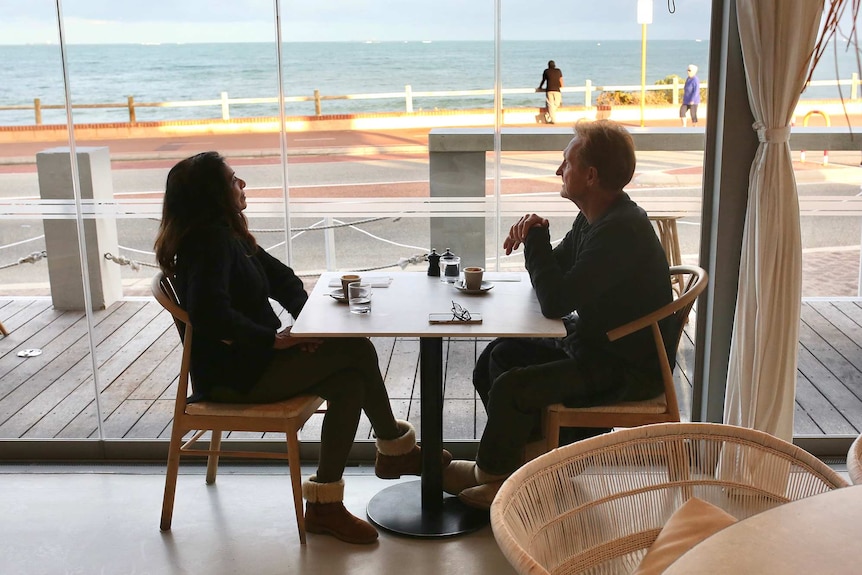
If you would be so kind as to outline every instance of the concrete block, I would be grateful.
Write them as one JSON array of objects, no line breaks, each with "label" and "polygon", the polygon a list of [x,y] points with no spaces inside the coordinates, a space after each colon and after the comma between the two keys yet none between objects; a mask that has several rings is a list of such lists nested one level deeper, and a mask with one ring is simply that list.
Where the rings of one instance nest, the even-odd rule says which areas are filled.
[{"label": "concrete block", "polygon": [[[92,309],[103,309],[122,297],[121,275],[119,265],[104,259],[104,253],[118,254],[117,226],[115,216],[98,215],[98,202],[114,202],[109,151],[107,147],[77,147],[76,151],[82,204],[84,239]],[[85,308],[83,281],[83,268],[80,255],[78,226],[75,216],[58,219],[45,219],[44,225],[50,286],[53,304],[57,310],[81,310]],[[37,167],[40,195],[43,200],[62,200],[74,206],[74,191],[69,147],[59,147],[44,150],[36,154]]]}]

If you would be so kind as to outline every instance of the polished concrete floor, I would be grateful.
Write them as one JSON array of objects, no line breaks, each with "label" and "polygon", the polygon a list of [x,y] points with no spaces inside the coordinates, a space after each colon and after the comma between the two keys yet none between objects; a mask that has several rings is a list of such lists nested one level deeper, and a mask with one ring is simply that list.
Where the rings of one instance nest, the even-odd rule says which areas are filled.
[{"label": "polished concrete floor", "polygon": [[[483,574],[503,575],[515,573],[499,550],[489,526],[468,535],[438,540],[405,538],[382,532],[378,544],[367,546],[349,545],[328,536],[309,534],[307,545],[300,546],[296,529],[289,478],[283,465],[222,465],[216,486],[205,486],[203,466],[185,463],[181,468],[171,533],[161,533],[158,528],[163,485],[163,465],[0,465],[0,575],[69,575],[256,574],[387,574],[434,575]],[[394,482],[377,479],[368,465],[347,468],[345,503],[354,514],[364,517],[365,505],[375,493]],[[847,479],[845,461],[826,461]],[[304,478],[315,470],[303,467]]]},{"label": "polished concrete floor", "polygon": [[[161,533],[158,528],[163,487],[164,465],[87,466],[83,465],[0,465],[0,572],[4,575],[96,574],[100,575],[223,574],[367,574],[408,573],[412,575],[465,574],[508,574],[514,572],[498,548],[489,525],[471,534],[439,540],[405,538],[382,532],[378,543],[370,546],[349,545],[328,536],[309,534],[306,546],[299,544],[288,475],[282,466],[222,465],[216,485],[205,485],[202,466],[182,464],[171,532]],[[349,467],[346,476],[345,504],[355,514],[365,518],[365,507],[370,497],[393,482],[376,479],[369,467]],[[315,470],[303,467],[303,478]]]}]

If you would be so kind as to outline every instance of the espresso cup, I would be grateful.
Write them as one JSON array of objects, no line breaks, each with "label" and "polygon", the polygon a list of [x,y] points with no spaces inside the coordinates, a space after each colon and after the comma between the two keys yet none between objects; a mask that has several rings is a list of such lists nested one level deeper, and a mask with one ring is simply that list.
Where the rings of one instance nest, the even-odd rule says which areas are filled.
[{"label": "espresso cup", "polygon": [[348,288],[349,306],[350,313],[361,314],[366,314],[371,312],[371,300],[372,288],[371,284],[367,282],[356,281],[349,284]]},{"label": "espresso cup", "polygon": [[465,289],[473,291],[481,289],[484,270],[482,267],[465,267],[463,271]]},{"label": "espresso cup", "polygon": [[348,291],[348,287],[350,283],[360,281],[360,276],[355,274],[346,274],[341,276],[340,280],[341,282],[343,297],[348,298],[349,296]]}]

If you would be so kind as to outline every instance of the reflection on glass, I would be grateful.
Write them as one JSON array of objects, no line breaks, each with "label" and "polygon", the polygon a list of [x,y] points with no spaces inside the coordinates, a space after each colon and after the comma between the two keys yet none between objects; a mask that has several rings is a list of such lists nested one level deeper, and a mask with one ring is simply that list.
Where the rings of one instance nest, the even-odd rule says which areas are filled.
[{"label": "reflection on glass", "polygon": [[[564,237],[576,209],[559,197],[561,146],[547,145],[547,126],[537,122],[545,95],[535,91],[550,59],[564,72],[558,128],[605,113],[624,122],[636,122],[640,67],[639,27],[618,14],[614,26],[586,28],[584,14],[560,2],[550,30],[548,14],[514,2],[502,3],[499,65],[504,127],[529,128],[532,141],[507,148],[497,161],[490,138],[464,163],[429,160],[428,140],[434,129],[481,127],[489,134],[494,124],[495,53],[493,2],[479,5],[443,0],[430,11],[393,10],[390,2],[347,3],[322,0],[306,7],[280,1],[285,125],[279,126],[275,26],[270,2],[218,6],[204,0],[168,4],[157,0],[145,10],[125,11],[121,2],[94,8],[84,0],[63,1],[76,146],[108,149],[110,164],[94,182],[91,170],[82,170],[80,205],[87,221],[89,258],[117,299],[92,315],[104,401],[103,421],[108,438],[163,436],[171,416],[162,409],[171,384],[159,367],[178,346],[173,328],[144,300],[154,268],[152,249],[166,173],[177,160],[211,148],[223,153],[247,184],[249,221],[260,245],[287,261],[286,237],[292,237],[290,264],[311,287],[322,270],[427,271],[424,254],[449,247],[472,265],[505,270],[523,270],[523,252],[501,257],[500,239],[519,216],[532,211],[549,215],[553,239]],[[3,385],[27,391],[8,419],[0,421],[0,437],[91,437],[96,431],[83,313],[55,309],[53,294],[82,290],[76,231],[60,243],[70,255],[49,247],[46,224],[74,222],[75,206],[68,186],[56,186],[67,195],[46,197],[50,179],[37,168],[37,153],[69,145],[54,1],[36,0],[0,6],[0,85],[5,86],[0,105],[0,319],[7,325],[29,325],[26,345],[68,363],[75,377],[33,377],[1,373]],[[855,196],[859,184],[837,166],[858,166],[858,156],[830,152],[831,179],[803,188],[804,295],[830,296],[858,294],[859,224],[857,217],[814,215],[813,196]],[[701,150],[670,152],[645,150],[638,153],[638,174],[627,192],[651,213],[685,204],[678,228],[682,261],[697,261],[700,245]],[[685,24],[656,9],[649,50],[648,85],[655,125],[679,125],[673,77],[683,78],[687,65],[696,63],[702,83],[708,77],[706,32],[700,38],[658,34],[662,17],[667,30],[707,30],[708,12]],[[54,281],[51,265],[77,272],[72,283]],[[832,97],[833,85],[805,93],[804,98]],[[820,161],[821,150],[809,151],[805,169]],[[469,240],[482,247],[472,254],[458,246]],[[150,25],[151,14],[160,14],[160,25]],[[814,115],[809,124],[823,125],[823,117]],[[818,79],[832,78],[825,65]],[[393,397],[407,405],[414,398]]]}]

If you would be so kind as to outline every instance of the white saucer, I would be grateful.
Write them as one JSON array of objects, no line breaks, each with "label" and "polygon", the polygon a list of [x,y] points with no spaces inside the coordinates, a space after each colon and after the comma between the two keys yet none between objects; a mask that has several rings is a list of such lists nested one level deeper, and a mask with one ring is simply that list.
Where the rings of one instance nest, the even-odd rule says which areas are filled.
[{"label": "white saucer", "polygon": [[348,303],[348,298],[344,296],[343,288],[332,289],[332,291],[326,295],[328,295],[340,303]]},{"label": "white saucer", "polygon": [[482,281],[480,288],[476,290],[471,290],[467,289],[463,280],[458,280],[453,284],[458,290],[463,292],[467,294],[480,294],[486,292],[494,287],[493,283],[489,281]]}]

